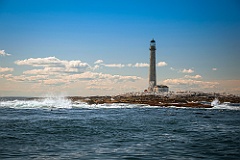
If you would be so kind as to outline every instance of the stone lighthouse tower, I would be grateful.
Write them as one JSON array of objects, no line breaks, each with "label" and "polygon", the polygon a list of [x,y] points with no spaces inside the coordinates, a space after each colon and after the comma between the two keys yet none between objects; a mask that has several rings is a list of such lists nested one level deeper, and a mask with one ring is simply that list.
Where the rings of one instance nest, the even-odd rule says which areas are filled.
[{"label": "stone lighthouse tower", "polygon": [[156,85],[156,51],[155,53],[156,49],[156,44],[154,38],[152,41],[151,39],[150,46],[150,60],[149,75],[149,86],[148,90],[149,92],[153,92],[153,90]]}]

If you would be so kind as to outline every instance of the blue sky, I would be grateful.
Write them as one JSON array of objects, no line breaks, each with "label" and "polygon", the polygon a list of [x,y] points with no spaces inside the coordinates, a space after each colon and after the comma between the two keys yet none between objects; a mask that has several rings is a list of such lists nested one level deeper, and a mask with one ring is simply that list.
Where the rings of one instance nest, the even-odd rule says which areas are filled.
[{"label": "blue sky", "polygon": [[240,2],[236,0],[129,0],[67,0],[50,1],[12,0],[0,0],[0,96],[37,96],[52,93],[59,93],[69,95],[110,95],[124,92],[141,91],[148,87],[149,42],[154,38],[157,44],[157,63],[161,62],[157,68],[157,76],[158,84],[167,84],[172,91],[187,90],[193,90],[213,92],[223,92],[240,94],[240,73],[239,69],[240,49]]}]

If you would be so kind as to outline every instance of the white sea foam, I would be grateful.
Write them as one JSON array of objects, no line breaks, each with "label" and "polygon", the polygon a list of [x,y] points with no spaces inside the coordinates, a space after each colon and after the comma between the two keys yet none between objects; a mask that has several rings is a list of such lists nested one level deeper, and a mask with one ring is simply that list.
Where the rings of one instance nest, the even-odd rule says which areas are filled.
[{"label": "white sea foam", "polygon": [[[108,109],[113,108],[111,109],[118,108],[164,108],[160,106],[152,106],[140,104],[133,104],[121,103],[101,104],[91,104],[91,105],[84,102],[78,101],[73,102],[70,100],[64,97],[48,97],[46,98],[41,99],[23,100],[4,100],[0,101],[0,108],[5,108],[26,109],[39,109],[37,108],[46,109],[51,109],[49,110],[56,109],[70,109],[74,108],[91,109]],[[222,105],[217,105],[212,108],[213,109],[221,109],[236,110],[240,110],[240,104],[220,104]],[[181,107],[171,106],[168,108],[184,108],[186,107]]]},{"label": "white sea foam", "polygon": [[217,105],[212,108],[213,109],[219,109],[234,110],[240,110],[240,104],[238,103],[222,103],[224,104]]},{"label": "white sea foam", "polygon": [[21,100],[5,101],[1,101],[0,103],[0,107],[4,107],[20,109],[26,109],[43,108],[49,109],[60,108],[72,108],[72,102],[69,100],[64,98],[58,97],[52,97],[50,98],[41,99],[25,100]]},{"label": "white sea foam", "polygon": [[216,106],[220,104],[220,101],[216,98],[211,102],[211,106]]},{"label": "white sea foam", "polygon": [[[70,100],[66,98],[62,97],[50,97],[41,99],[25,100],[14,100],[0,101],[0,107],[3,108],[3,107],[7,108],[24,109],[35,109],[39,108],[46,109],[67,109],[76,108],[91,109],[95,109],[114,108],[134,108],[138,107],[139,108],[146,107],[150,107],[150,106],[146,105],[138,105],[121,103],[103,104],[91,104],[91,105],[84,102],[79,101],[73,102]],[[153,106],[152,105],[151,108],[153,108]]]}]

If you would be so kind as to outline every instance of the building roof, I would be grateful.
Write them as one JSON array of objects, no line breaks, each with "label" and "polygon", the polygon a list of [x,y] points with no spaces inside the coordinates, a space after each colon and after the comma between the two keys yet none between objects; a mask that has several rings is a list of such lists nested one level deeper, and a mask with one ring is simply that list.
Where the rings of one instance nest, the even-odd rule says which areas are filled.
[{"label": "building roof", "polygon": [[170,88],[168,86],[164,85],[157,85],[153,88],[157,87],[155,88]]},{"label": "building roof", "polygon": [[152,38],[151,43],[155,43],[155,40],[153,39]]}]

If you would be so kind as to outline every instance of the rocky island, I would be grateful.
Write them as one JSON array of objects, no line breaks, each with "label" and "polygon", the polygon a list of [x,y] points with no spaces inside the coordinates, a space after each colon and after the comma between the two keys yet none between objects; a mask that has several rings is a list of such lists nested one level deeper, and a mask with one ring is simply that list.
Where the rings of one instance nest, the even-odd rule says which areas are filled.
[{"label": "rocky island", "polygon": [[94,96],[84,97],[74,96],[66,97],[69,99],[74,102],[80,101],[81,102],[85,102],[89,104],[94,104],[115,103],[120,103],[139,104],[143,104],[153,106],[160,106],[165,107],[172,106],[181,107],[202,108],[212,108],[211,103],[216,97],[218,98],[220,102],[240,103],[240,97],[236,95],[228,94],[211,93],[191,92],[180,92],[182,93],[160,94],[156,94],[134,93],[128,93],[120,95],[110,96]]}]

